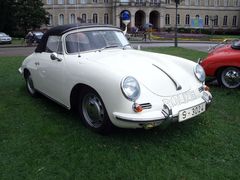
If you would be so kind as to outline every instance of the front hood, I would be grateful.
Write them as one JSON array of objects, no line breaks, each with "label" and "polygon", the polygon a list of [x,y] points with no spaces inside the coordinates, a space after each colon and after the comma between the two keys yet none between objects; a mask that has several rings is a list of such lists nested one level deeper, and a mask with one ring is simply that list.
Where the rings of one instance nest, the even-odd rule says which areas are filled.
[{"label": "front hood", "polygon": [[210,50],[209,55],[211,55],[221,52],[226,52],[232,49],[231,46],[231,44],[222,44],[224,45],[220,45],[211,51]]},{"label": "front hood", "polygon": [[186,71],[187,68],[185,68],[175,62],[178,57],[161,54],[147,52],[135,50],[121,50],[107,50],[100,52],[97,56],[98,58],[96,59],[96,53],[93,57],[95,62],[110,68],[116,72],[121,73],[121,77],[128,76],[133,76],[138,80],[140,84],[144,86],[152,92],[157,95],[162,96],[169,96],[173,95],[177,93],[184,92],[190,89],[191,81],[192,77],[194,77],[193,72]]}]

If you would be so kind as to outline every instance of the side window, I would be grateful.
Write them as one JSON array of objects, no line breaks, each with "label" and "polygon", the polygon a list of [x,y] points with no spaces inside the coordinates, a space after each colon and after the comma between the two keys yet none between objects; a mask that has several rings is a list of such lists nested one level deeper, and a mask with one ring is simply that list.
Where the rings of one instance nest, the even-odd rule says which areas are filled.
[{"label": "side window", "polygon": [[69,34],[66,38],[66,48],[68,53],[75,53],[81,51],[81,52],[83,51],[87,51],[92,50],[92,48],[88,37],[85,33],[81,32],[77,32],[79,33],[75,33]]},{"label": "side window", "polygon": [[50,53],[55,52],[59,54],[62,54],[62,47],[61,36],[49,36],[47,42],[45,52],[49,52]]}]

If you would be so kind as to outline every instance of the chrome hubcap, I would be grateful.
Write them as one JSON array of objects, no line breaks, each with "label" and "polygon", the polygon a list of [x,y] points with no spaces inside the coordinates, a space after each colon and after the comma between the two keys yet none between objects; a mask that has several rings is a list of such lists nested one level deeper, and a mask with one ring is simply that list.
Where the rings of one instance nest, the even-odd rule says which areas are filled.
[{"label": "chrome hubcap", "polygon": [[102,104],[100,100],[95,94],[91,93],[85,95],[82,102],[82,108],[83,114],[85,119],[89,125],[95,128],[99,128],[102,124],[104,120],[104,109]]},{"label": "chrome hubcap", "polygon": [[28,89],[31,94],[34,94],[35,92],[33,84],[33,82],[30,76],[27,78],[27,85]]},{"label": "chrome hubcap", "polygon": [[222,80],[224,85],[229,88],[235,88],[239,86],[240,84],[240,77],[238,69],[229,69],[225,71],[222,74]]}]

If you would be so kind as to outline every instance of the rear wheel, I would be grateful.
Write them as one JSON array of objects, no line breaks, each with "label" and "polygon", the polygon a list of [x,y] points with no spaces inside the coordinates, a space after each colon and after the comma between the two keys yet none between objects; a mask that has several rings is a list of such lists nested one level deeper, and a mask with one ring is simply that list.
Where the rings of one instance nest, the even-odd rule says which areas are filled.
[{"label": "rear wheel", "polygon": [[38,92],[35,90],[32,78],[30,73],[25,77],[26,83],[26,87],[28,92],[31,96],[36,97],[38,96]]},{"label": "rear wheel", "polygon": [[240,87],[240,72],[239,68],[233,67],[227,67],[227,68],[220,70],[217,75],[217,79],[219,84],[227,88],[233,89],[236,88]]},{"label": "rear wheel", "polygon": [[111,123],[104,105],[103,102],[100,97],[94,90],[87,88],[88,89],[84,89],[81,93],[81,97],[79,99],[79,107],[78,109],[82,120],[85,125],[94,131],[103,134],[105,134],[110,132],[113,126],[112,123]]}]

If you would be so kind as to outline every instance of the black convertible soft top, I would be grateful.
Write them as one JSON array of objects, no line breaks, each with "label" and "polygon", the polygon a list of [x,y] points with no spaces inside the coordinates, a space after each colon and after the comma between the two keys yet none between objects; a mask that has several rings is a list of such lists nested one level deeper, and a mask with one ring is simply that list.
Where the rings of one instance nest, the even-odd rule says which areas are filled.
[{"label": "black convertible soft top", "polygon": [[106,25],[88,24],[70,24],[66,25],[63,25],[54,27],[50,29],[43,35],[41,40],[40,42],[35,50],[35,52],[41,53],[41,52],[45,51],[47,41],[49,36],[60,36],[67,32],[71,31],[72,30],[88,28],[106,27],[110,27],[115,28],[117,27],[110,25]]}]

